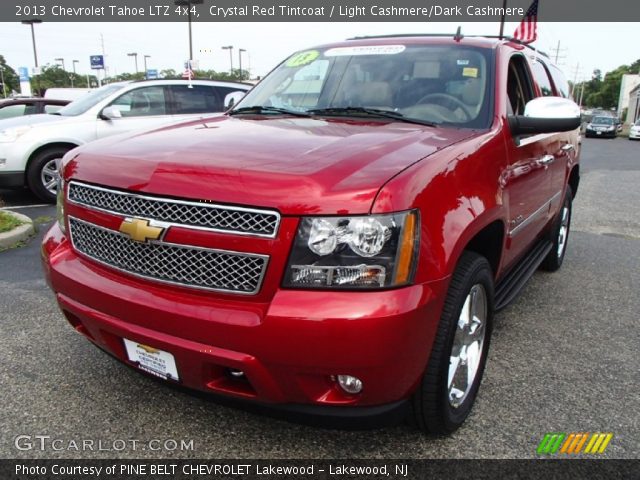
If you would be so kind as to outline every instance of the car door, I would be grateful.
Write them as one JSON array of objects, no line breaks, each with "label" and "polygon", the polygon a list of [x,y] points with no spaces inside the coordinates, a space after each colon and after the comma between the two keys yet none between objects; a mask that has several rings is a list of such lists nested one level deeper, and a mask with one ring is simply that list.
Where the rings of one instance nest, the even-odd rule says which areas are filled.
[{"label": "car door", "polygon": [[151,129],[171,122],[172,118],[168,111],[166,96],[166,86],[160,85],[145,85],[127,91],[115,99],[107,106],[114,107],[120,112],[121,117],[106,119],[98,116],[96,129],[97,139],[112,135],[142,129]]},{"label": "car door", "polygon": [[176,122],[206,116],[217,113],[221,113],[224,109],[224,95],[220,87],[210,85],[194,84],[190,87],[186,82],[185,84],[171,85],[168,88],[170,109]]},{"label": "car door", "polygon": [[[509,265],[530,247],[548,221],[551,193],[551,174],[548,166],[556,160],[550,150],[552,146],[548,135],[532,135],[515,137],[509,134],[506,143],[508,165],[504,180],[504,187],[508,195],[508,222],[505,261],[505,266]],[[519,53],[512,55],[505,70],[507,95],[506,107],[507,115],[522,115],[527,102],[535,97],[535,86],[525,56]]]}]

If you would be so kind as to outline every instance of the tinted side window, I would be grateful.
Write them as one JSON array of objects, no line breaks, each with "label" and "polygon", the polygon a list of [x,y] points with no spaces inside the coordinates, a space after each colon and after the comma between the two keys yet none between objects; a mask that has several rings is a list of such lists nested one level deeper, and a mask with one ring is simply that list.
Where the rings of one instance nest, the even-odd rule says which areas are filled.
[{"label": "tinted side window", "polygon": [[550,68],[550,72],[557,91],[562,97],[569,98],[569,85],[563,73],[556,67],[552,65]]},{"label": "tinted side window", "polygon": [[523,56],[519,55],[514,55],[509,63],[507,84],[508,104],[508,114],[519,115],[524,114],[524,110],[526,103],[530,101],[533,97],[533,92],[531,80],[529,72],[526,66],[526,62]]},{"label": "tinted side window", "polygon": [[215,87],[200,85],[194,85],[190,88],[186,85],[173,85],[169,87],[172,94],[171,106],[173,114],[190,114],[219,112],[223,111],[223,102],[224,96],[218,94]]},{"label": "tinted side window", "polygon": [[149,87],[145,87],[132,90],[119,97],[111,104],[119,109],[123,117],[151,116],[152,115],[162,115],[166,114],[166,107],[164,87],[160,86],[153,86]]},{"label": "tinted side window", "polygon": [[553,96],[554,94],[551,81],[548,74],[547,70],[543,64],[539,60],[535,60],[530,63],[535,80],[539,87],[543,96]]},{"label": "tinted side window", "polygon": [[0,108],[0,118],[8,118],[25,115],[26,107],[23,103],[22,105],[10,105]]}]

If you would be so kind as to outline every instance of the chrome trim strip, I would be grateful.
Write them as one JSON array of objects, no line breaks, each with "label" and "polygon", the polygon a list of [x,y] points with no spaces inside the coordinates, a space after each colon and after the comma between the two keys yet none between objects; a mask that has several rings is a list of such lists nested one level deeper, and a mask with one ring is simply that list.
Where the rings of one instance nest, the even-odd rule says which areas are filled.
[{"label": "chrome trim strip", "polygon": [[206,251],[248,257],[256,257],[264,259],[264,265],[256,285],[256,289],[251,292],[205,287],[160,279],[133,272],[127,270],[113,265],[91,256],[79,250],[76,246],[73,237],[73,230],[70,224],[70,219],[126,238],[131,241],[130,237],[118,231],[107,228],[69,215],[69,237],[75,252],[97,263],[132,276],[155,282],[174,285],[189,289],[195,289],[207,291],[213,291],[230,294],[249,295],[255,295],[260,291],[267,269],[270,258],[268,255],[246,253],[227,250],[207,248],[189,245],[153,240],[147,242],[175,247]]},{"label": "chrome trim strip", "polygon": [[68,187],[66,200],[73,204],[81,206],[88,209],[95,210],[119,216],[133,217],[151,221],[161,222],[165,227],[176,226],[182,228],[235,235],[254,236],[265,238],[276,238],[281,220],[281,216],[279,212],[275,210],[264,210],[235,206],[230,206],[204,202],[197,202],[144,195],[101,187],[73,180],[69,182],[69,187],[74,184],[84,188],[98,190],[113,194],[132,197],[136,197],[145,200],[199,207],[212,208],[229,211],[235,211],[267,215],[272,215],[276,217],[276,223],[273,234],[264,234],[220,229],[173,222],[168,222],[161,220],[137,215],[133,213],[120,212],[102,208],[75,201],[68,197]]},{"label": "chrome trim strip", "polygon": [[529,224],[539,216],[544,210],[549,208],[550,204],[559,196],[561,195],[562,191],[559,191],[548,200],[544,202],[544,204],[510,231],[509,231],[508,235],[511,237],[515,236],[520,230]]}]

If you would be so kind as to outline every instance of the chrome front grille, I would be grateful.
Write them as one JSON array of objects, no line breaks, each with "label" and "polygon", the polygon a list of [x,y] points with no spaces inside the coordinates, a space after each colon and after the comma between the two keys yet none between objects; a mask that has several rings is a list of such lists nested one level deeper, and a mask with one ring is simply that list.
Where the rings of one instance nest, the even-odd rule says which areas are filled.
[{"label": "chrome front grille", "polygon": [[279,212],[219,205],[214,204],[149,196],[99,187],[73,181],[69,183],[68,200],[73,203],[115,214],[155,220],[174,225],[244,235],[254,235],[274,238],[276,234],[280,219]]},{"label": "chrome front grille", "polygon": [[74,248],[82,254],[100,263],[137,276],[162,282],[204,289],[246,294],[255,294],[259,289],[267,267],[268,257],[255,254],[248,254],[154,241],[143,243],[131,240],[128,236],[69,216],[70,237]]}]

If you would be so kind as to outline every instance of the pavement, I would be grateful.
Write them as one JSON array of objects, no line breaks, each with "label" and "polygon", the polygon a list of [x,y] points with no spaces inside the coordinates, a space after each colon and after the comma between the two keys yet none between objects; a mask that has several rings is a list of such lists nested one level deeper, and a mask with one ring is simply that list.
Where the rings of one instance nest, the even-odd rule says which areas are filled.
[{"label": "pavement", "polygon": [[[39,237],[25,247],[0,253],[0,361],[1,365],[0,458],[317,458],[535,458],[538,444],[546,432],[611,432],[615,435],[602,458],[640,458],[640,397],[638,393],[640,330],[638,326],[640,271],[640,233],[637,186],[640,175],[640,141],[584,139],[582,157],[582,181],[574,207],[573,226],[564,265],[558,273],[537,272],[515,302],[497,315],[485,377],[474,410],[465,425],[450,437],[426,437],[404,425],[361,431],[327,429],[289,422],[174,389],[137,373],[96,349],[66,323],[43,279],[39,259]],[[18,435],[46,436],[67,442],[102,439],[105,450],[53,450],[50,443],[20,450],[15,446]],[[7,193],[0,190],[0,197],[30,216],[55,216],[55,208],[27,206],[38,202],[23,192],[6,199]],[[138,448],[114,449],[116,440],[139,439]],[[166,440],[191,442],[192,449],[167,448]],[[151,440],[161,440],[162,450],[151,449]]]}]

